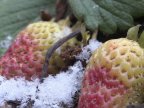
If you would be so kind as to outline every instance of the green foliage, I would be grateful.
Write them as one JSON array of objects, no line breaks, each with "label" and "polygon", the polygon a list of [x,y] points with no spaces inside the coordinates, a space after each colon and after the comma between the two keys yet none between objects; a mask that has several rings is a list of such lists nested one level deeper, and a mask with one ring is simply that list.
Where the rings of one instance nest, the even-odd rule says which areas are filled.
[{"label": "green foliage", "polygon": [[142,27],[143,29],[143,26],[144,25],[139,25],[132,27],[128,30],[127,34],[127,38],[131,40],[137,41],[142,48],[144,48],[144,30],[142,29],[139,29]]},{"label": "green foliage", "polygon": [[127,34],[127,38],[131,40],[137,41],[138,39],[138,35],[139,29],[141,25],[137,25],[137,26],[132,27],[128,30]]},{"label": "green foliage", "polygon": [[97,29],[99,28],[102,32],[110,34],[114,33],[117,29],[122,30],[126,30],[130,27],[133,26],[133,18],[137,18],[143,16],[144,16],[144,0],[68,0],[69,4],[70,5],[73,12],[78,19],[84,21],[86,26],[90,29],[93,30]]},{"label": "green foliage", "polygon": [[138,38],[138,42],[143,49],[144,47],[144,30],[141,34],[139,40]]}]

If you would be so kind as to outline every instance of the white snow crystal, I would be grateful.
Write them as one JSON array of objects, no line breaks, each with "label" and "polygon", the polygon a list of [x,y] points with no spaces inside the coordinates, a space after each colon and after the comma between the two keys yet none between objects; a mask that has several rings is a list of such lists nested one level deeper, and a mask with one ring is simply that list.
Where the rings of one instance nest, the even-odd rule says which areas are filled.
[{"label": "white snow crystal", "polygon": [[64,72],[62,72],[59,74],[55,76],[50,76],[45,79],[43,83],[39,83],[38,79],[36,79],[33,81],[27,81],[23,78],[13,79],[7,80],[1,76],[0,77],[0,103],[2,106],[4,102],[8,100],[18,100],[22,102],[22,106],[21,106],[22,108],[29,99],[34,100],[34,108],[48,108],[46,107],[55,108],[60,108],[59,104],[63,102],[69,106],[71,106],[73,101],[73,97],[76,91],[80,89],[81,82],[83,73],[83,68],[81,62],[77,62],[75,65],[70,67],[68,71]]},{"label": "white snow crystal", "polygon": [[43,105],[43,108],[47,108],[49,106],[51,108],[59,108],[59,104],[63,102],[64,103],[70,106],[71,106],[72,102],[73,102],[73,98],[72,98],[75,94],[75,93],[80,87],[81,82],[83,73],[83,68],[81,62],[77,62],[74,66],[70,67],[70,68],[67,72],[63,72],[54,77],[52,76],[50,76],[44,80],[44,82],[38,86],[39,92],[37,94],[38,99],[35,99],[34,107],[38,108]]},{"label": "white snow crystal", "polygon": [[93,9],[98,8],[100,6],[95,4],[94,3]]},{"label": "white snow crystal", "polygon": [[8,35],[5,39],[0,42],[0,48],[8,48],[11,43],[12,39],[12,36]]},{"label": "white snow crystal", "polygon": [[82,48],[82,52],[80,54],[75,57],[78,59],[83,60],[87,60],[87,63],[89,59],[93,51],[94,52],[101,44],[102,43],[94,39],[92,39],[90,40],[88,45]]},{"label": "white snow crystal", "polygon": [[2,103],[6,100],[17,100],[25,102],[32,96],[34,96],[36,92],[36,87],[38,84],[38,80],[33,81],[35,82],[30,81],[32,82],[27,81],[23,78],[13,79],[13,78],[9,80],[7,80],[2,77],[0,77],[1,80],[2,78],[2,81],[0,85],[0,103]]}]

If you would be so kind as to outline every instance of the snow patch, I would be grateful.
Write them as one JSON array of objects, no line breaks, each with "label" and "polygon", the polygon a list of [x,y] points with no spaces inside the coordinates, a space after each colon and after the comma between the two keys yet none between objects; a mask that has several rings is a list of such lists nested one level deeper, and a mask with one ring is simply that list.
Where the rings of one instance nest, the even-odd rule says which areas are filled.
[{"label": "snow patch", "polygon": [[99,8],[99,5],[95,4],[93,7],[93,9],[98,8]]},{"label": "snow patch", "polygon": [[94,39],[92,39],[90,40],[88,45],[82,48],[82,52],[78,55],[76,57],[77,59],[82,60],[86,60],[88,62],[89,59],[93,51],[94,52],[102,43]]},{"label": "snow patch", "polygon": [[19,78],[15,79],[13,78],[9,80],[5,79],[4,77],[0,76],[0,83],[1,81],[0,88],[0,104],[3,104],[4,101],[9,100],[15,100],[25,102],[30,98],[32,97],[30,96],[34,96],[36,92],[36,86],[37,86],[39,82],[38,80],[32,81],[34,82],[27,81],[23,78]]},{"label": "snow patch", "polygon": [[19,78],[15,79],[13,78],[9,80],[6,80],[4,77],[0,76],[0,103],[2,106],[4,102],[10,100],[16,100],[21,101],[22,104],[21,107],[25,107],[24,106],[28,100],[32,100],[34,101],[34,105],[33,108],[48,108],[46,107],[55,108],[60,108],[60,104],[63,103],[69,106],[67,107],[69,107],[72,105],[73,99],[72,97],[76,94],[74,93],[80,89],[83,73],[83,68],[81,62],[76,62],[76,64],[75,65],[70,67],[68,71],[64,72],[62,72],[59,74],[55,76],[50,76],[45,79],[43,83],[39,83],[39,81],[40,80],[36,79],[33,81],[27,81],[23,78]]},{"label": "snow patch", "polygon": [[83,68],[81,62],[77,62],[74,66],[70,67],[68,71],[67,72],[63,72],[59,74],[54,77],[52,76],[48,76],[50,77],[46,78],[44,82],[38,86],[39,92],[38,90],[37,97],[39,98],[35,99],[34,107],[39,108],[37,107],[43,106],[43,108],[47,108],[48,107],[53,108],[57,108],[61,107],[58,105],[62,103],[69,105],[67,106],[71,106],[73,101],[73,98],[72,98],[75,94],[76,91],[80,89],[81,82],[83,74]]},{"label": "snow patch", "polygon": [[13,36],[7,36],[4,40],[0,41],[0,48],[6,48],[7,49],[10,45],[13,38],[11,37]]}]

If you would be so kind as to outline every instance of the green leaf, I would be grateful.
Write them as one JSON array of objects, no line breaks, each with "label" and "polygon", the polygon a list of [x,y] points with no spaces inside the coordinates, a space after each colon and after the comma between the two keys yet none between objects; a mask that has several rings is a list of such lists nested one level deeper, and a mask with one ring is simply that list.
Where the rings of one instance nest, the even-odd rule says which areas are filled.
[{"label": "green leaf", "polygon": [[99,28],[102,32],[110,34],[114,33],[117,29],[122,30],[126,30],[130,27],[133,26],[133,18],[137,18],[143,16],[144,16],[144,0],[68,0],[68,2],[72,10],[75,15],[79,20],[83,20],[85,23],[85,24],[89,29],[94,30]]},{"label": "green leaf", "polygon": [[137,25],[137,26],[132,27],[128,30],[127,34],[127,38],[131,40],[137,41],[138,39],[138,35],[139,29],[141,25]]},{"label": "green leaf", "polygon": [[127,38],[131,40],[137,41],[142,48],[144,48],[144,28],[143,30],[144,26],[142,25],[138,25],[133,27],[132,27],[128,30],[127,34]]},{"label": "green leaf", "polygon": [[138,38],[138,42],[143,49],[144,47],[144,30],[141,34],[139,40]]},{"label": "green leaf", "polygon": [[[56,0],[0,0],[0,45],[2,41],[6,39],[6,36],[10,36],[14,37],[19,30],[20,30],[28,24],[33,21],[40,16],[41,9],[42,10],[47,10],[50,14],[54,15],[55,11],[55,4]],[[5,51],[3,47],[2,49],[0,46],[0,54]]]}]

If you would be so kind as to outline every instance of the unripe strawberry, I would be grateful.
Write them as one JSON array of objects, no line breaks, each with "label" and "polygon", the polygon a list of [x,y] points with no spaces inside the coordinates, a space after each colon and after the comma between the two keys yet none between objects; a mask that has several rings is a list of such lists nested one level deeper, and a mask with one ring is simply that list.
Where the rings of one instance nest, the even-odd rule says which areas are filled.
[{"label": "unripe strawberry", "polygon": [[[144,50],[141,48],[137,42],[123,38],[119,38],[121,39],[116,39],[110,40],[106,42],[95,51],[90,59],[90,60],[85,72],[81,93],[79,101],[79,108],[124,108],[131,103],[140,103],[142,98],[139,98],[139,95],[143,95],[140,97],[144,97],[144,93],[142,89],[144,88],[141,84],[137,86],[138,82],[143,81],[144,71]],[[139,92],[138,91],[142,90],[142,92],[137,93]]]},{"label": "unripe strawberry", "polygon": [[[22,76],[26,78],[26,79],[30,79],[32,76],[36,76],[40,77],[41,75],[42,69],[44,62],[46,53],[48,49],[49,48],[60,39],[66,36],[72,32],[70,28],[61,22],[61,24],[50,21],[51,22],[46,22],[40,21],[42,22],[37,22],[29,25],[23,30],[18,34],[15,40],[10,47],[3,57],[1,57],[0,62],[0,74],[7,77],[8,78],[16,76]],[[60,51],[66,48],[66,46],[75,46],[73,45],[77,42],[76,41],[75,39],[72,39],[67,42],[52,55],[54,56],[51,57],[48,69],[50,73],[56,73],[65,65],[63,61],[60,56]]]}]

